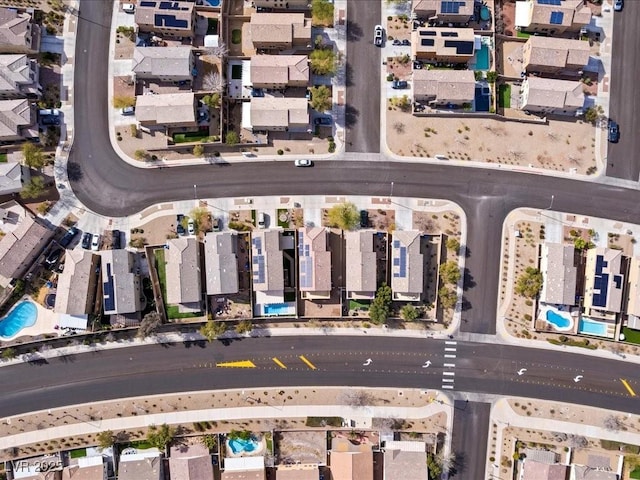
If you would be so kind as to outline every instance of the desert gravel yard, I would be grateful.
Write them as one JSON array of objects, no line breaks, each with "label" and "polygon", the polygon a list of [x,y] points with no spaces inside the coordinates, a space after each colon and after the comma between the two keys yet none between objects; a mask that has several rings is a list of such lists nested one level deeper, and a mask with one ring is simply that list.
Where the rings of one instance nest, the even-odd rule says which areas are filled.
[{"label": "desert gravel yard", "polygon": [[[591,124],[572,120],[549,120],[549,125],[500,121],[495,119],[477,118],[415,117],[399,110],[388,110],[387,115],[387,145],[392,152],[398,155],[408,157],[433,157],[437,155],[443,155],[452,160],[462,160],[477,161],[507,165],[530,166],[552,170],[588,174],[595,173],[595,140],[596,130]],[[606,148],[606,139],[602,147]]]}]

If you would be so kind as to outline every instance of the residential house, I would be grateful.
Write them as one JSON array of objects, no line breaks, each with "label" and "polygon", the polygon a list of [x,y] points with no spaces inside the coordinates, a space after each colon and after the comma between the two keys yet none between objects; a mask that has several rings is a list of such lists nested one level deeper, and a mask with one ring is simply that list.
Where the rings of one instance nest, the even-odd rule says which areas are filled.
[{"label": "residential house", "polygon": [[282,89],[288,87],[307,87],[309,83],[310,73],[309,61],[307,55],[255,55],[251,59],[250,75],[253,88]]},{"label": "residential house", "polygon": [[39,134],[36,119],[35,107],[26,99],[14,99],[10,100],[0,100],[0,141],[16,141],[28,139],[38,138]]},{"label": "residential house", "polygon": [[640,330],[640,257],[633,256],[629,261],[628,280],[628,299],[626,308],[627,320],[627,326],[630,328]]},{"label": "residential house", "polygon": [[473,28],[451,28],[423,27],[411,32],[411,45],[412,57],[417,60],[432,62],[457,63],[465,63],[473,58],[476,48],[476,43]]},{"label": "residential house", "polygon": [[171,447],[169,462],[169,467],[171,480],[213,480],[213,468],[211,455],[208,450],[204,445],[193,444],[187,446]]},{"label": "residential house", "polygon": [[253,3],[257,9],[266,8],[276,10],[286,10],[290,11],[309,10],[311,5],[311,0],[255,0],[251,3]]},{"label": "residential house", "polygon": [[105,315],[122,314],[130,314],[138,312],[142,309],[141,298],[142,297],[140,276],[135,267],[134,254],[124,249],[118,250],[106,250],[101,253],[101,267],[103,287],[103,303]]},{"label": "residential house", "polygon": [[558,243],[547,243],[542,244],[540,265],[543,276],[543,285],[540,297],[540,301],[548,304],[567,305],[576,305],[576,298],[577,268],[575,264],[575,249],[573,245],[566,245]]},{"label": "residential house", "polygon": [[308,50],[312,48],[311,35],[311,18],[305,18],[304,13],[259,13],[251,16],[250,27],[251,40],[254,47],[258,50],[284,50],[299,49]]},{"label": "residential house", "polygon": [[59,276],[54,309],[55,313],[74,315],[87,315],[94,311],[100,268],[100,256],[85,250],[75,249],[66,251],[65,255],[64,270]]},{"label": "residential house", "polygon": [[591,23],[591,10],[584,0],[524,0],[516,2],[515,23],[516,27],[531,33],[546,33],[557,36],[566,32],[577,32]]},{"label": "residential house", "polygon": [[193,78],[193,73],[195,62],[192,50],[190,46],[179,46],[175,47],[141,47],[135,48],[132,63],[132,70],[136,80],[155,80],[163,82],[191,82]]},{"label": "residential house", "polygon": [[348,299],[374,299],[377,288],[377,257],[374,248],[374,240],[375,232],[371,231],[354,231],[344,233],[346,245],[346,252],[345,256],[346,266],[346,294]]},{"label": "residential house", "polygon": [[42,88],[39,83],[39,66],[37,61],[22,54],[9,54],[5,55],[0,55],[0,99],[26,98],[35,99],[39,98],[42,92]]},{"label": "residential house", "polygon": [[121,454],[118,469],[118,480],[164,480],[163,463],[161,454],[156,448],[149,449],[133,454]]},{"label": "residential house", "polygon": [[197,126],[196,106],[195,94],[191,92],[177,93],[151,95],[140,95],[136,97],[136,106],[135,113],[136,119],[140,124],[148,127],[163,126],[167,128],[180,127],[193,127]]},{"label": "residential house", "polygon": [[298,229],[298,253],[299,273],[300,291],[302,299],[329,299],[331,296],[332,282],[331,277],[331,254],[328,244],[328,234],[326,229],[322,227],[306,227]]},{"label": "residential house", "polygon": [[578,115],[582,113],[584,108],[585,100],[582,83],[578,81],[561,80],[548,78],[534,77],[528,77],[522,82],[520,108],[521,110],[543,114],[568,115]]},{"label": "residential house", "polygon": [[384,449],[383,476],[383,480],[407,480],[407,472],[411,472],[410,478],[425,479],[429,477],[427,465],[427,447],[425,442],[415,441],[386,441]]},{"label": "residential house", "polygon": [[594,468],[594,467],[582,465],[577,465],[573,464],[571,468],[569,480],[618,480],[620,478],[616,472],[609,469]]},{"label": "residential house", "polygon": [[18,279],[25,275],[31,266],[42,252],[53,236],[54,232],[45,225],[28,210],[23,209],[15,229],[7,232],[0,240],[0,286],[7,287],[12,279]]},{"label": "residential house", "polygon": [[275,480],[318,480],[320,477],[318,464],[294,464],[290,465],[277,465],[276,476]]},{"label": "residential house", "polygon": [[166,303],[172,305],[178,305],[180,312],[198,312],[202,309],[200,303],[202,298],[201,281],[200,254],[200,243],[195,237],[180,237],[167,240],[165,252],[166,268]]},{"label": "residential house", "polygon": [[17,162],[8,162],[4,163],[0,163],[0,195],[7,195],[20,192],[23,187],[23,179],[28,179],[30,174],[28,167],[24,166]]},{"label": "residential house", "polygon": [[40,472],[37,467],[33,467],[26,471],[21,471],[13,470],[13,476],[14,480],[61,480],[62,472],[58,470],[54,471]]},{"label": "residential house", "polygon": [[460,107],[471,104],[474,100],[476,83],[474,73],[469,70],[424,70],[414,70],[413,75],[413,89],[414,101],[423,104],[431,106],[432,108],[445,107],[452,105]]},{"label": "residential house", "polygon": [[392,235],[391,266],[391,287],[393,294],[393,299],[400,301],[420,301],[423,292],[424,284],[423,271],[424,273],[424,256],[421,249],[421,233],[418,231],[394,231]]},{"label": "residential house", "polygon": [[331,480],[373,480],[373,454],[370,448],[365,451],[343,451],[331,450],[330,459]]},{"label": "residential house", "polygon": [[84,457],[79,458],[71,465],[64,467],[62,474],[62,480],[108,480],[108,472],[107,465],[101,454],[96,456]]},{"label": "residential house", "polygon": [[567,465],[559,464],[555,463],[551,464],[537,461],[526,458],[523,462],[522,473],[521,480],[568,480],[569,468]]},{"label": "residential house", "polygon": [[580,40],[538,36],[531,36],[524,45],[523,50],[523,67],[526,72],[535,72],[546,73],[554,75],[579,75],[583,68],[589,63],[590,49],[589,42]]},{"label": "residential house", "polygon": [[183,38],[192,38],[194,35],[194,29],[196,21],[196,16],[195,5],[193,1],[140,0],[137,4],[135,11],[135,21],[139,32],[155,35],[160,37]]},{"label": "residential house", "polygon": [[24,12],[20,12],[14,8],[0,8],[0,53],[17,53],[34,54],[39,52],[41,32],[40,26],[33,22],[31,14]]},{"label": "residential house", "polygon": [[621,310],[622,298],[624,286],[624,271],[622,265],[622,251],[614,249],[600,247],[587,250],[585,273],[584,314],[589,317],[614,318]]},{"label": "residential house", "polygon": [[224,470],[221,474],[221,480],[266,480],[265,461],[264,456],[257,456],[255,457],[228,457],[224,459]]},{"label": "residential house", "polygon": [[255,97],[251,99],[250,106],[250,123],[253,131],[279,131],[306,132],[309,128],[309,121],[308,102],[306,98]]},{"label": "residential house", "polygon": [[237,257],[237,247],[238,239],[237,234],[228,232],[208,232],[205,237],[204,246],[206,273],[207,295],[218,295],[233,294],[239,292],[239,283]]},{"label": "residential house", "polygon": [[413,0],[412,5],[412,10],[415,16],[418,18],[442,24],[465,24],[469,22],[474,13],[474,0],[459,0],[455,1],[441,0]]}]

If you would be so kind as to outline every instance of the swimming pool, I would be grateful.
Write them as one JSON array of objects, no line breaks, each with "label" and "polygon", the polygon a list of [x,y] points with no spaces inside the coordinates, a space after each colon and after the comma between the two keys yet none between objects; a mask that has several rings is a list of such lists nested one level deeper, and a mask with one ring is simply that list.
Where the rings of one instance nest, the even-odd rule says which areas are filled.
[{"label": "swimming pool", "polygon": [[570,317],[564,316],[552,309],[547,309],[545,313],[544,319],[555,327],[559,330],[568,330],[573,326],[573,321]]},{"label": "swimming pool", "polygon": [[490,66],[490,53],[488,45],[482,42],[481,48],[475,52],[475,65],[474,70],[478,71],[479,70],[489,70]]},{"label": "swimming pool", "polygon": [[203,0],[205,5],[207,5],[211,7],[219,7],[221,3],[221,0]]},{"label": "swimming pool", "polygon": [[264,305],[264,315],[285,315],[291,313],[290,306],[286,303],[281,303],[279,304],[268,304]]},{"label": "swimming pool", "polygon": [[5,338],[10,338],[16,336],[22,329],[35,325],[37,318],[37,307],[30,301],[27,300],[20,303],[11,310],[7,316],[0,320],[0,337]]},{"label": "swimming pool", "polygon": [[256,450],[259,445],[257,441],[253,438],[246,440],[239,438],[232,438],[227,441],[228,445],[234,454],[238,454],[244,452],[250,453]]},{"label": "swimming pool", "polygon": [[607,324],[600,322],[593,321],[586,318],[582,318],[579,323],[578,332],[592,335],[608,337],[607,327]]}]

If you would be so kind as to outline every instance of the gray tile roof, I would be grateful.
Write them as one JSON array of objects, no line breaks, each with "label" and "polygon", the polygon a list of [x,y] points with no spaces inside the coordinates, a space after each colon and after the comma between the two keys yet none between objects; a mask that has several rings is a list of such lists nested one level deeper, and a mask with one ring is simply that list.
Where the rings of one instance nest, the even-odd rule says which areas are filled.
[{"label": "gray tile roof", "polygon": [[[133,254],[125,250],[121,249],[119,250],[106,250],[101,252],[101,267],[103,286],[103,294],[105,297],[105,314],[118,314],[138,312],[141,308],[140,295],[140,276],[133,272],[134,265]],[[107,298],[111,289],[113,292],[114,309],[107,308]]]},{"label": "gray tile roof", "polygon": [[287,127],[293,125],[305,125],[309,124],[308,102],[306,98],[290,98],[268,97],[255,97],[251,99],[250,111],[251,119],[251,124],[254,129],[263,129]]},{"label": "gray tile roof", "polygon": [[22,275],[26,271],[41,252],[52,237],[54,233],[49,228],[42,224],[29,213],[26,211],[26,216],[21,219],[20,223],[15,230],[6,234],[0,241],[0,275],[6,279],[17,278]]},{"label": "gray tile roof", "polygon": [[345,232],[346,246],[346,287],[348,292],[374,295],[377,287],[376,264],[376,254],[374,250],[374,238],[375,232],[371,231],[355,231],[353,232]]},{"label": "gray tile roof", "polygon": [[135,112],[136,118],[139,122],[148,123],[154,123],[160,125],[186,123],[196,123],[195,102],[195,98],[194,93],[178,93],[151,95],[140,95],[136,97],[136,108]]},{"label": "gray tile roof", "polygon": [[54,312],[72,315],[78,315],[87,314],[93,309],[93,305],[89,304],[90,297],[89,292],[89,288],[95,288],[96,275],[96,269],[99,260],[98,256],[88,251],[79,249],[65,251],[65,257],[64,268],[63,272],[59,275]]},{"label": "gray tile roof", "polygon": [[[284,291],[284,285],[283,252],[280,245],[280,230],[252,231],[252,259],[253,281],[253,289],[257,291]],[[256,261],[260,255],[264,258],[264,275],[259,278]],[[260,249],[256,246],[260,243]]]},{"label": "gray tile roof", "polygon": [[38,29],[38,25],[32,24],[32,16],[28,13],[19,13],[16,9],[0,8],[0,51],[4,45],[20,47],[32,48],[29,32],[30,28]]},{"label": "gray tile roof", "polygon": [[542,248],[541,267],[543,271],[544,278],[543,287],[541,294],[541,301],[551,304],[574,305],[575,301],[577,274],[577,269],[574,263],[574,246],[555,243],[545,243]]},{"label": "gray tile roof", "polygon": [[237,244],[237,234],[224,232],[208,232],[205,237],[205,256],[206,272],[207,294],[211,295],[230,294],[237,293],[239,288],[238,281],[238,269],[236,252]]},{"label": "gray tile roof", "polygon": [[166,300],[168,304],[181,304],[198,303],[201,299],[201,279],[200,256],[200,245],[196,238],[190,237],[182,237],[174,239],[169,239],[167,242],[168,249],[165,250],[166,270],[167,285],[166,288]]},{"label": "gray tile roof", "polygon": [[4,100],[0,101],[0,139],[6,138],[10,139],[14,137],[21,137],[22,128],[33,125],[35,121],[34,109],[31,105],[29,100],[25,99],[17,99],[13,100]]},{"label": "gray tile roof", "polygon": [[0,91],[23,96],[29,93],[36,94],[38,91],[37,62],[23,54],[9,54],[7,55],[0,55]]},{"label": "gray tile roof", "polygon": [[414,70],[413,75],[413,90],[415,98],[426,98],[430,101],[449,101],[472,102],[474,98],[476,81],[473,72],[469,70]]},{"label": "gray tile roof", "polygon": [[[141,456],[136,454],[131,456],[121,455],[118,470],[118,480],[161,480],[163,477],[162,460],[159,456],[155,457],[137,458]],[[131,459],[131,457],[136,457],[135,459]]]},{"label": "gray tile roof", "polygon": [[21,164],[16,162],[8,162],[0,164],[0,195],[4,195],[18,192],[23,188],[22,179],[23,168]]},{"label": "gray tile roof", "polygon": [[394,231],[391,240],[392,244],[391,257],[391,287],[394,294],[408,295],[413,296],[420,296],[423,291],[423,283],[424,257],[421,251],[421,232],[417,231]]},{"label": "gray tile roof", "polygon": [[580,108],[584,106],[585,97],[583,91],[582,82],[538,77],[528,77],[523,83],[523,103],[520,108],[524,110],[531,109],[531,110],[542,109],[554,109],[558,110]]},{"label": "gray tile roof", "polygon": [[192,72],[192,51],[190,46],[179,46],[177,47],[137,47],[134,51],[132,63],[132,71],[141,78],[162,77],[190,77]]}]

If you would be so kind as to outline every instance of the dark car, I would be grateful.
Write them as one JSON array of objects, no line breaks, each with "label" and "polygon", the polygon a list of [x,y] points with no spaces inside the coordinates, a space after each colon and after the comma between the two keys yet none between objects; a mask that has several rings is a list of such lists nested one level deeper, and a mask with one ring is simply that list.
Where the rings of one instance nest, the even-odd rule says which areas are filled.
[{"label": "dark car", "polygon": [[59,241],[59,245],[65,248],[68,246],[79,232],[79,230],[74,227],[71,227],[64,235]]},{"label": "dark car", "polygon": [[402,41],[398,39],[394,39],[392,42],[392,45],[397,46],[402,45]]},{"label": "dark car", "polygon": [[399,80],[394,80],[392,83],[392,88],[395,89],[405,89],[408,87],[408,83],[407,81]]},{"label": "dark car", "polygon": [[50,267],[56,264],[59,260],[62,254],[63,250],[60,248],[54,248],[54,249],[50,251],[45,260],[46,265]]},{"label": "dark car", "polygon": [[404,46],[410,46],[411,44],[410,40],[406,39],[402,40],[401,44]]},{"label": "dark car", "polygon": [[608,141],[612,143],[617,143],[619,140],[620,134],[619,130],[619,126],[615,121],[611,121],[609,122],[608,131]]},{"label": "dark car", "polygon": [[624,1],[622,0],[615,0],[614,3],[614,11],[616,11],[618,12],[623,10],[624,6]]},{"label": "dark car", "polygon": [[212,228],[213,232],[218,232],[221,230],[222,224],[220,219],[216,217],[214,217],[212,221]]},{"label": "dark car", "polygon": [[331,117],[318,117],[314,119],[314,124],[316,125],[323,126],[327,126],[331,125],[332,121]]},{"label": "dark car", "polygon": [[367,210],[361,210],[360,213],[360,224],[362,228],[367,228],[369,225],[369,215]]},{"label": "dark car", "polygon": [[112,233],[112,249],[120,249],[121,247],[121,232],[118,230],[113,230]]},{"label": "dark car", "polygon": [[83,249],[90,249],[91,247],[92,238],[92,234],[89,232],[85,232],[82,237],[81,245]]}]

